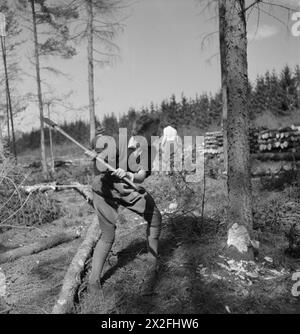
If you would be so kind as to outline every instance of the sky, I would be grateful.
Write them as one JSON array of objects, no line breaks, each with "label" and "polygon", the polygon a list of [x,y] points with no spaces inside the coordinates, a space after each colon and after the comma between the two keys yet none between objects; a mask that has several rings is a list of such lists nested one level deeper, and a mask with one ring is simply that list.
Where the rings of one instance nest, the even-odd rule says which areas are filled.
[{"label": "sky", "polygon": [[[103,115],[113,113],[117,116],[127,112],[130,107],[139,108],[143,106],[149,106],[151,102],[159,104],[174,93],[179,100],[182,93],[191,98],[204,92],[213,93],[217,92],[220,86],[220,66],[218,54],[218,23],[214,8],[204,10],[200,0],[132,0],[131,5],[121,14],[127,17],[124,23],[124,28],[115,41],[120,48],[119,57],[112,66],[95,67],[95,94],[97,99],[96,114],[101,120]],[[267,14],[261,11],[258,21],[258,11],[254,8],[249,16],[247,25],[248,33],[248,67],[250,80],[255,81],[256,76],[272,69],[280,71],[286,63],[292,66],[300,63],[300,37],[292,36],[291,27],[294,23],[283,8],[264,6],[262,8]],[[49,59],[48,63],[56,66],[69,75],[70,79],[50,76],[46,76],[47,82],[53,86],[58,95],[64,95],[72,90],[74,94],[68,99],[74,106],[76,110],[65,110],[53,106],[53,119],[59,122],[65,120],[69,121],[80,118],[88,119],[87,109],[77,110],[77,108],[88,104],[88,92],[86,46],[81,44],[78,48],[78,55],[71,60]],[[39,126],[39,114],[36,105],[30,104],[26,111],[16,118],[16,128],[21,131],[28,131]],[[21,92],[29,91],[36,92],[36,86],[34,82],[24,78],[20,88]],[[300,0],[271,1],[277,4],[292,5],[300,11]],[[246,1],[247,5],[254,1]]]}]

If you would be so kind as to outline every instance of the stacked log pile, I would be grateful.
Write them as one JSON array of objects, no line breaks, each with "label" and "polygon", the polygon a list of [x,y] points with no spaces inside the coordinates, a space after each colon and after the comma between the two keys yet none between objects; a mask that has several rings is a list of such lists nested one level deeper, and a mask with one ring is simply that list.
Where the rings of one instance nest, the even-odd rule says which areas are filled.
[{"label": "stacked log pile", "polygon": [[[256,154],[256,158],[260,159],[259,154],[264,154],[268,153],[267,160],[280,160],[284,159],[291,160],[294,154],[300,159],[300,127],[292,126],[273,130],[269,130],[259,131],[255,129],[250,129],[250,151],[252,154]],[[221,130],[217,132],[210,132],[205,134],[205,153],[216,155],[223,152],[223,135]],[[262,155],[261,159],[266,159]]]},{"label": "stacked log pile", "polygon": [[300,148],[300,133],[299,129],[287,128],[276,130],[266,130],[259,133],[258,139],[259,151],[262,152],[289,152],[296,153]]},{"label": "stacked log pile", "polygon": [[205,134],[204,147],[204,152],[207,154],[213,154],[211,155],[219,154],[223,152],[223,133],[222,131],[219,131],[215,132],[208,132]]},{"label": "stacked log pile", "polygon": [[257,129],[255,129],[251,128],[249,132],[250,149],[250,153],[252,153],[252,154],[259,151],[259,145],[258,140],[259,142],[260,131]]}]

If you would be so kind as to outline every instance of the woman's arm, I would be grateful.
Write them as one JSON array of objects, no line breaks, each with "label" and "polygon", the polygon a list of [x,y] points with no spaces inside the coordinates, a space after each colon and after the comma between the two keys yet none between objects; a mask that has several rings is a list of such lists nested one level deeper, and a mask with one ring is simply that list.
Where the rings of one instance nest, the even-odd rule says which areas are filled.
[{"label": "woman's arm", "polygon": [[136,183],[142,183],[145,179],[147,176],[147,172],[145,170],[141,170],[136,173],[127,172],[127,176],[131,179],[130,180]]},{"label": "woman's arm", "polygon": [[143,170],[138,171],[140,172],[135,173],[127,172],[120,168],[119,168],[114,172],[111,174],[114,175],[120,178],[121,179],[125,177],[129,178],[132,182],[138,183],[142,183],[145,179],[147,176],[147,172]]}]

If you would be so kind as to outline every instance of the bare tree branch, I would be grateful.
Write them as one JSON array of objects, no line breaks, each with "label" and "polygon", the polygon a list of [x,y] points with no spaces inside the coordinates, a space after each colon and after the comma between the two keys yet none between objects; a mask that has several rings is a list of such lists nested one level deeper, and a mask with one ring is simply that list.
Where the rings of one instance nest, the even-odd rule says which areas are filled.
[{"label": "bare tree branch", "polygon": [[260,11],[267,15],[271,17],[282,24],[288,29],[289,29],[288,23],[287,25],[284,21],[283,21],[274,15],[265,10],[261,8],[260,7]]},{"label": "bare tree branch", "polygon": [[252,3],[252,4],[245,8],[244,12],[246,12],[253,7],[261,2],[263,0],[257,0]]},{"label": "bare tree branch", "polygon": [[297,9],[298,8],[289,7],[284,5],[278,4],[272,2],[261,0],[260,1],[261,3],[276,7],[277,7],[290,11],[296,11]]},{"label": "bare tree branch", "polygon": [[210,40],[212,37],[213,36],[219,33],[219,31],[215,31],[210,33],[209,33],[204,36],[201,42],[201,49],[203,50],[205,47],[205,42]]}]

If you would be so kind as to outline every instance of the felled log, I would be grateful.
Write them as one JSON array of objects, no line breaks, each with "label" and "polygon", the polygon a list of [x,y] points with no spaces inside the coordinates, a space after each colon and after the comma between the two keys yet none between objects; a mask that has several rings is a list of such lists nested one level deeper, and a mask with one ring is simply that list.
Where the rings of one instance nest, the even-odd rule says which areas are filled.
[{"label": "felled log", "polygon": [[34,161],[26,165],[23,166],[26,168],[40,168],[41,166],[41,161]]},{"label": "felled log", "polygon": [[292,170],[292,168],[288,170],[280,170],[275,172],[271,170],[267,170],[253,171],[251,173],[252,177],[258,177],[256,178],[267,177],[274,177],[278,178],[287,174],[287,172],[293,171]]},{"label": "felled log", "polygon": [[72,231],[60,233],[29,245],[10,250],[0,254],[0,264],[6,262],[13,261],[23,256],[26,256],[38,253],[45,250],[55,247],[63,243],[69,242],[81,236],[80,235],[79,231]]},{"label": "felled log", "polygon": [[26,193],[30,193],[38,191],[43,192],[50,190],[56,190],[56,186],[57,186],[56,182],[52,182],[50,183],[39,184],[28,186],[23,186],[20,188],[26,192]]},{"label": "felled log", "polygon": [[71,160],[55,160],[54,163],[55,168],[63,167],[71,165],[73,165],[73,161]]},{"label": "felled log", "polygon": [[256,153],[251,155],[251,158],[254,159],[262,161],[266,161],[270,160],[275,161],[295,161],[293,160],[299,161],[300,159],[300,153],[298,152],[294,153],[290,152],[277,152],[275,153]]},{"label": "felled log", "polygon": [[93,201],[93,197],[90,186],[81,184],[76,182],[68,185],[62,185],[55,183],[57,182],[51,182],[53,183],[38,184],[30,186],[23,186],[20,188],[26,192],[26,193],[37,192],[35,191],[45,192],[50,190],[55,191],[60,191],[68,189],[73,189],[79,193],[88,203],[92,205]]},{"label": "felled log", "polygon": [[52,314],[62,314],[71,313],[74,308],[74,300],[76,292],[81,282],[81,276],[85,266],[86,261],[91,255],[94,247],[99,238],[101,233],[98,222],[96,216],[92,223],[88,229],[85,239],[79,248],[70,265],[64,279],[62,288],[59,297],[52,310]]},{"label": "felled log", "polygon": [[[71,165],[73,165],[73,161],[71,160],[55,160],[54,163],[54,165],[56,168],[63,167]],[[41,168],[41,161],[37,160],[39,161],[34,161],[24,166],[26,168]]]},{"label": "felled log", "polygon": [[209,155],[209,154],[214,155],[218,155],[223,152],[223,148],[219,148],[217,149],[204,149],[204,154]]}]

